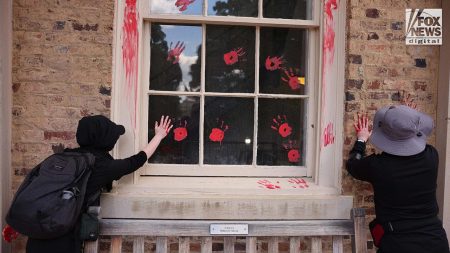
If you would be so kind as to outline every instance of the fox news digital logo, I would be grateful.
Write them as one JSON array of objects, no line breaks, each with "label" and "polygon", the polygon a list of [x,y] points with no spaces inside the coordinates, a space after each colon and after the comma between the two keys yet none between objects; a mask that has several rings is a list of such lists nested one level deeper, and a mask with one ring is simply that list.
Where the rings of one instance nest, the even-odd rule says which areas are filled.
[{"label": "fox news digital logo", "polygon": [[406,45],[442,45],[442,9],[406,9]]}]

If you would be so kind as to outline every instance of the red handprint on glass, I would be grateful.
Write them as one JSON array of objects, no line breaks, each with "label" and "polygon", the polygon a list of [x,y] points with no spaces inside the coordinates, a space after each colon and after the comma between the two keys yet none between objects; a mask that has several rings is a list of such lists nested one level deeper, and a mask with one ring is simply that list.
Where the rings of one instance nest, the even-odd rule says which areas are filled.
[{"label": "red handprint on glass", "polygon": [[280,189],[281,187],[277,184],[279,183],[278,181],[276,185],[276,183],[272,183],[271,181],[264,179],[265,180],[260,180],[256,182],[262,186],[258,186],[261,188],[274,189]]},{"label": "red handprint on glass", "polygon": [[287,70],[284,71],[286,77],[282,77],[282,81],[286,82],[292,90],[295,90],[300,88],[301,86],[299,85],[305,85],[305,79],[304,77],[300,77],[295,74],[292,68],[290,68],[289,71]]},{"label": "red handprint on glass", "polygon": [[283,144],[284,148],[288,151],[288,158],[289,162],[295,163],[299,161],[300,157],[300,155],[297,143],[295,141],[289,140],[288,144]]},{"label": "red handprint on glass", "polygon": [[239,58],[245,54],[245,51],[241,48],[236,48],[238,49],[233,49],[233,50],[227,53],[225,53],[223,57],[226,65],[232,65],[238,62]]},{"label": "red handprint on glass", "polygon": [[181,122],[180,121],[179,127],[175,128],[173,132],[174,132],[174,140],[178,141],[182,141],[183,140],[187,137],[188,133],[186,128],[187,124],[187,122],[185,119],[184,124],[183,126]]},{"label": "red handprint on glass", "polygon": [[221,143],[224,138],[226,130],[227,131],[229,127],[229,126],[224,124],[224,122],[222,119],[220,127],[216,128],[213,128],[209,136],[209,139],[214,142],[219,142]]},{"label": "red handprint on glass", "polygon": [[180,58],[181,53],[184,51],[185,47],[184,42],[182,42],[178,41],[175,46],[175,48],[172,48],[173,43],[171,41],[168,54],[167,61],[171,61],[174,64],[178,63]]},{"label": "red handprint on glass", "polygon": [[287,181],[290,183],[295,185],[292,186],[292,188],[300,188],[305,189],[303,188],[308,188],[309,186],[305,180],[300,178],[291,178]]},{"label": "red handprint on glass", "polygon": [[177,0],[175,4],[176,7],[179,8],[179,11],[185,11],[189,5],[195,2],[195,0]]},{"label": "red handprint on glass", "polygon": [[274,57],[267,56],[265,63],[265,68],[270,71],[272,71],[277,70],[282,68],[281,65],[282,63],[283,65],[283,59],[282,55],[281,57],[274,56]]},{"label": "red handprint on glass", "polygon": [[17,238],[19,235],[19,233],[14,230],[11,226],[7,225],[6,225],[2,231],[2,236],[5,241],[9,243],[13,240]]},{"label": "red handprint on glass", "polygon": [[279,115],[278,114],[277,118],[273,118],[273,123],[274,121],[275,125],[272,125],[271,128],[276,131],[284,138],[288,136],[292,133],[292,129],[288,124],[286,115],[281,116]]}]

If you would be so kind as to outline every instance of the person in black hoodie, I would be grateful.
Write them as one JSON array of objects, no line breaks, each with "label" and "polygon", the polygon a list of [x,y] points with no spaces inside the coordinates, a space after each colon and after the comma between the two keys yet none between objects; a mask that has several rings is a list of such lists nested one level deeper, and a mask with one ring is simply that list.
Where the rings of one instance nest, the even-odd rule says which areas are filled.
[{"label": "person in black hoodie", "polygon": [[[66,151],[79,152],[91,152],[95,157],[95,162],[93,170],[87,184],[86,196],[89,196],[103,188],[110,190],[113,180],[118,180],[123,176],[133,172],[142,166],[152,155],[160,143],[167,135],[172,128],[171,121],[168,116],[162,116],[160,122],[155,122],[155,135],[143,150],[134,155],[124,159],[114,159],[109,153],[114,147],[120,136],[125,133],[125,128],[121,125],[117,125],[106,117],[101,115],[83,117],[79,122],[76,135],[77,141],[80,147],[73,149],[66,149]],[[82,242],[79,238],[79,226],[75,226],[73,230],[65,235],[55,239],[44,240],[28,238],[26,249],[26,253],[78,253],[82,252]]]},{"label": "person in black hoodie", "polygon": [[[357,139],[350,153],[346,166],[349,173],[357,179],[369,182],[373,185],[376,219],[369,225],[375,244],[378,248],[378,253],[449,253],[449,247],[447,237],[441,221],[438,217],[438,206],[436,198],[436,191],[438,168],[438,153],[434,147],[426,143],[427,136],[431,134],[433,127],[433,120],[429,116],[404,105],[383,107],[376,112],[373,122],[373,131],[369,130],[368,115],[359,115],[355,127]],[[383,153],[365,156],[366,143],[368,140],[377,148]]]}]

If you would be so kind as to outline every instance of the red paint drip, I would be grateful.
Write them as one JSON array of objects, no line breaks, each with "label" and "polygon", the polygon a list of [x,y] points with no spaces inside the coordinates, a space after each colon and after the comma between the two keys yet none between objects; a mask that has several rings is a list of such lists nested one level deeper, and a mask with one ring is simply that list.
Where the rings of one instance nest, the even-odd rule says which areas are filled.
[{"label": "red paint drip", "polygon": [[259,187],[263,188],[272,189],[278,189],[282,188],[278,185],[268,180],[260,180],[256,182],[262,186]]},{"label": "red paint drip", "polygon": [[185,50],[185,47],[184,42],[182,42],[178,41],[175,46],[175,48],[172,48],[173,43],[171,41],[168,54],[167,61],[171,61],[173,65],[174,64],[178,63],[180,58],[181,53]]},{"label": "red paint drip", "polygon": [[309,186],[305,180],[301,178],[291,178],[287,181],[292,184],[293,184],[292,188],[302,188],[300,189],[308,188]]},{"label": "red paint drip", "polygon": [[186,10],[189,5],[195,2],[195,0],[177,0],[175,4],[176,7],[180,9],[178,10],[182,12]]},{"label": "red paint drip", "polygon": [[289,162],[295,163],[299,161],[300,157],[300,155],[299,150],[297,146],[298,146],[296,141],[289,140],[288,144],[283,144],[284,147],[287,151],[288,149],[288,154],[287,154]]},{"label": "red paint drip", "polygon": [[223,58],[224,60],[226,65],[232,65],[238,62],[240,56],[242,56],[246,53],[245,52],[242,48],[238,48],[224,54]]},{"label": "red paint drip", "polygon": [[185,139],[188,135],[187,128],[186,130],[187,122],[186,120],[182,126],[180,121],[180,126],[174,129],[174,140],[179,141],[181,141]]},{"label": "red paint drip", "polygon": [[330,123],[325,127],[324,131],[323,136],[323,144],[325,148],[327,146],[334,143],[335,139],[334,132],[334,128],[333,123]]},{"label": "red paint drip", "polygon": [[218,128],[213,128],[209,136],[209,139],[214,142],[219,142],[221,143],[225,136],[225,132],[227,131],[229,127],[228,125],[224,125],[224,121],[222,119],[221,126]]},{"label": "red paint drip", "polygon": [[292,68],[290,68],[288,72],[288,70],[285,70],[284,72],[286,76],[287,77],[282,77],[281,79],[288,84],[291,89],[294,90],[299,89],[301,84],[300,85],[299,76],[295,74]]},{"label": "red paint drip", "polygon": [[282,68],[281,65],[282,63],[283,65],[283,59],[282,55],[281,57],[274,56],[274,57],[267,56],[265,63],[265,68],[270,71],[272,71],[277,70]]},{"label": "red paint drip", "polygon": [[292,133],[292,129],[287,122],[287,118],[284,114],[282,118],[279,114],[277,117],[278,118],[273,118],[273,123],[274,121],[275,125],[272,125],[271,128],[276,131],[284,138],[288,136]]},{"label": "red paint drip", "polygon": [[134,130],[136,127],[137,99],[137,92],[138,70],[138,43],[139,39],[138,24],[138,15],[136,7],[136,0],[126,0],[126,4],[124,12],[122,32],[123,32],[122,43],[122,57],[125,71],[126,85],[126,96],[129,104],[133,111],[130,115],[131,117],[131,123]]}]

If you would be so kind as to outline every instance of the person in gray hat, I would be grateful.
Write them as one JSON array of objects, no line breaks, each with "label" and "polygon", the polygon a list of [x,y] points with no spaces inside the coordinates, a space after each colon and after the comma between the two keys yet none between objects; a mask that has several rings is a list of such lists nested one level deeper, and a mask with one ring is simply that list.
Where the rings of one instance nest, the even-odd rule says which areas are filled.
[{"label": "person in gray hat", "polygon": [[[438,153],[434,147],[426,143],[427,138],[431,133],[434,126],[431,117],[405,105],[384,106],[376,112],[373,122],[373,131],[370,130],[367,114],[363,115],[358,114],[355,126],[357,139],[350,153],[346,166],[347,170],[354,178],[371,183],[373,187],[376,217],[369,225],[375,244],[378,248],[377,253],[450,253],[446,233],[438,216],[438,206],[436,198],[436,191],[438,168]],[[377,148],[383,152],[365,156],[366,144],[368,140]]]}]

